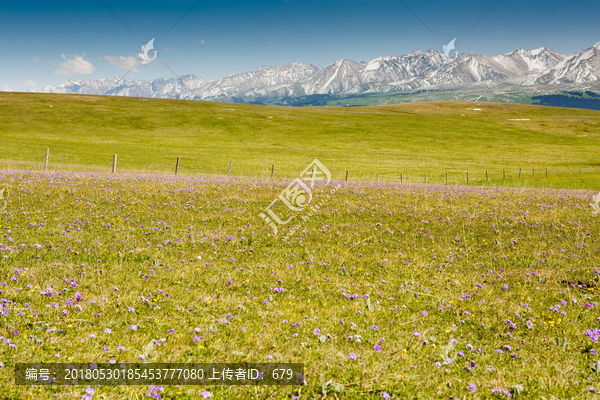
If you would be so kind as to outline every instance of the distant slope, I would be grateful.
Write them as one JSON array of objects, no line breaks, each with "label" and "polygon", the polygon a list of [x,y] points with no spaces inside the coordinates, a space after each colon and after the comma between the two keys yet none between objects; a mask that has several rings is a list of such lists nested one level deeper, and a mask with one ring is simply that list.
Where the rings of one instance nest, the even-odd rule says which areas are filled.
[{"label": "distant slope", "polygon": [[180,173],[224,174],[233,160],[232,175],[268,176],[274,163],[276,177],[294,177],[316,157],[326,164],[337,179],[342,179],[348,169],[350,179],[374,180],[377,173],[381,180],[399,181],[401,172],[407,181],[422,181],[423,174],[428,173],[428,182],[441,181],[445,171],[464,178],[466,171],[471,171],[471,180],[488,170],[492,176],[500,176],[504,167],[510,174],[522,167],[525,171],[537,170],[600,165],[600,111],[496,103],[458,102],[428,102],[372,107],[274,107],[227,103],[109,96],[96,96],[0,92],[0,138],[2,145],[0,168],[21,169],[41,169],[46,148],[50,148],[50,169],[110,172],[113,154],[118,154],[118,171],[157,172],[173,173],[176,158],[180,157]]},{"label": "distant slope", "polygon": [[531,97],[537,102],[533,104],[536,104],[549,106],[562,107],[577,108],[595,110],[600,110],[600,94],[588,91],[583,92],[565,92],[565,94],[544,95]]}]

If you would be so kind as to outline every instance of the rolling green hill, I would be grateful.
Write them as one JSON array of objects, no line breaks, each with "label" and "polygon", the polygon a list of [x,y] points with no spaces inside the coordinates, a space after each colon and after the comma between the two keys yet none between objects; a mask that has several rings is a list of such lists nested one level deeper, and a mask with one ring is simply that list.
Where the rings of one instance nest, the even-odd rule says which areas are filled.
[{"label": "rolling green hill", "polygon": [[[405,182],[424,182],[427,173],[427,183],[445,183],[445,172],[449,172],[449,183],[465,183],[468,170],[470,184],[485,184],[485,170],[489,171],[489,184],[600,189],[600,111],[482,102],[427,102],[368,107],[277,107],[227,103],[141,98],[0,92],[0,169],[42,169],[46,147],[51,149],[49,170],[110,172],[113,154],[118,154],[118,172],[151,173],[172,173],[178,156],[181,174],[226,174],[229,163],[233,160],[232,175],[269,177],[274,163],[276,179],[296,177],[315,158],[321,160],[332,172],[334,179],[343,179],[349,169],[349,180],[375,180],[378,173],[380,181]],[[506,169],[506,181],[502,181],[502,169]],[[523,175],[518,179],[519,168]]]}]

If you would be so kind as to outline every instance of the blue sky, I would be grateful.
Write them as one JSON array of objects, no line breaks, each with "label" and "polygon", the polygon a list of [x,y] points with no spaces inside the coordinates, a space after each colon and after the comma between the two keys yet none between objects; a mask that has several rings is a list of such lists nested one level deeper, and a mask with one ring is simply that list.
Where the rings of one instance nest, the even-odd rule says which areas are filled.
[{"label": "blue sky", "polygon": [[[43,1],[32,0],[0,4],[0,90],[36,89],[62,83],[69,79],[96,79],[124,75],[133,67],[126,78],[151,79],[188,74],[217,79],[234,73],[250,71],[263,65],[275,66],[298,61],[325,67],[339,59],[366,61],[385,55],[402,55],[418,49],[442,51],[442,46],[455,37],[457,50],[462,53],[502,54],[520,47],[530,49],[544,46],[566,54],[590,47],[600,41],[600,2],[593,0],[569,2],[550,0],[487,0],[454,2],[448,1],[388,0],[318,0],[208,1],[200,0],[142,1],[135,0]],[[152,37],[157,55],[156,62],[140,66],[137,53]]]}]

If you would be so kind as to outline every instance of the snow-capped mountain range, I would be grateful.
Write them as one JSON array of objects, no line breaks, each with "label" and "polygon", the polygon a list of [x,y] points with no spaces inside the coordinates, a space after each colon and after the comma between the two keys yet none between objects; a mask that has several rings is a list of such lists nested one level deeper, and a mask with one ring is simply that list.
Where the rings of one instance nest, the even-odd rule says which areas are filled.
[{"label": "snow-capped mountain range", "polygon": [[248,102],[258,98],[267,99],[304,96],[315,94],[338,95],[412,90],[423,88],[434,89],[485,83],[501,83],[521,86],[600,83],[600,41],[595,46],[569,55],[564,55],[544,47],[533,50],[517,49],[511,53],[494,56],[459,54],[450,60],[435,50],[424,51],[418,50],[403,56],[386,56],[377,58],[369,62],[357,62],[345,59],[337,61],[326,68],[297,62],[276,67],[263,66],[253,71],[229,76],[219,80],[201,78],[194,75],[189,75],[151,80],[111,78],[92,80],[70,80],[60,85],[46,87],[37,91],[48,93],[64,93],[212,100],[237,98]]}]

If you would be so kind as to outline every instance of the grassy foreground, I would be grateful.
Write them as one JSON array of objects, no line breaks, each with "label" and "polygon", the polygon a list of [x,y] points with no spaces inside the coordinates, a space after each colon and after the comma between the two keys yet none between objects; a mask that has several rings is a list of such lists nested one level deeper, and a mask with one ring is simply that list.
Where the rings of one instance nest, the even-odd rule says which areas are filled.
[{"label": "grassy foreground", "polygon": [[[145,345],[155,339],[157,362],[262,361],[304,362],[307,386],[283,387],[137,387],[95,387],[94,399],[141,399],[158,392],[165,399],[211,398],[240,399],[342,398],[346,399],[521,398],[593,398],[599,386],[599,339],[600,327],[597,297],[600,217],[591,214],[591,192],[541,189],[350,183],[341,187],[287,243],[274,236],[257,215],[289,182],[191,177],[49,173],[0,172],[0,187],[7,186],[8,208],[1,213],[0,252],[0,362],[0,399],[83,397],[86,387],[45,388],[13,385],[13,367],[16,362],[78,362],[137,361]],[[315,201],[324,200],[324,193],[316,189]]]},{"label": "grassy foreground", "polygon": [[[118,154],[117,171],[140,173],[173,173],[176,160],[180,156],[180,174],[224,175],[233,160],[231,175],[268,177],[274,164],[276,178],[292,178],[316,157],[326,165],[337,179],[344,179],[347,170],[351,181],[375,181],[378,174],[380,182],[402,182],[423,183],[426,173],[428,183],[445,183],[445,174],[449,172],[449,184],[466,184],[466,172],[470,173],[470,184],[498,186],[521,186],[596,189],[600,178],[600,111],[480,102],[429,102],[354,108],[335,107],[317,108],[270,107],[228,103],[118,97],[0,92],[0,169],[42,170],[46,148],[50,148],[50,170],[110,172],[113,154]],[[502,180],[502,169],[506,169],[506,180]],[[485,181],[485,170],[489,171],[489,181]]]}]

